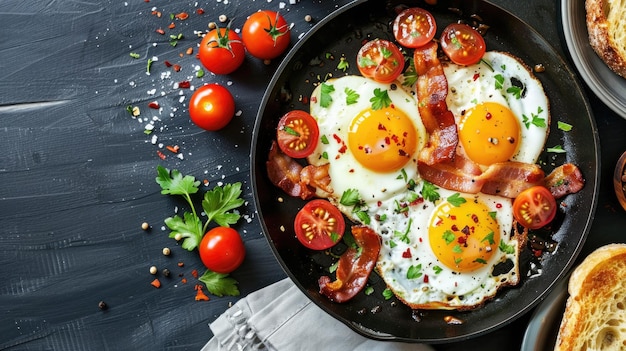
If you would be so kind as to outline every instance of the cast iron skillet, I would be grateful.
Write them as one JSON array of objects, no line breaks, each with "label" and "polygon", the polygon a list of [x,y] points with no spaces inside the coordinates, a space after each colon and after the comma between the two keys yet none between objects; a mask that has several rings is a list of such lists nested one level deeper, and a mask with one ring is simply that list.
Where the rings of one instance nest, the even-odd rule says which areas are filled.
[{"label": "cast iron skillet", "polygon": [[[393,7],[400,2],[372,0],[348,4],[321,21],[289,52],[272,79],[261,104],[254,130],[251,157],[252,188],[263,231],[276,257],[287,274],[309,298],[332,316],[363,335],[374,339],[434,343],[457,341],[473,337],[503,326],[527,312],[549,292],[556,280],[568,271],[581,249],[587,235],[596,205],[599,173],[599,143],[595,124],[586,98],[569,68],[541,36],[518,18],[498,7],[485,1],[440,1],[437,7],[428,6],[418,1],[405,0],[405,5],[418,5],[428,9],[436,16],[439,34],[447,24],[476,14],[490,27],[485,37],[489,50],[510,51],[531,66],[542,63],[546,72],[536,74],[543,84],[551,102],[552,124],[547,147],[561,145],[568,151],[564,154],[543,154],[540,161],[547,174],[556,165],[566,162],[576,163],[585,176],[586,184],[582,192],[567,196],[555,222],[553,233],[537,233],[559,243],[555,252],[544,254],[540,262],[533,260],[529,248],[523,251],[521,263],[522,280],[519,286],[501,291],[496,298],[478,309],[466,312],[434,311],[413,311],[394,298],[386,301],[381,295],[386,286],[377,274],[372,274],[369,282],[374,288],[374,293],[367,295],[362,292],[349,302],[342,304],[333,303],[318,293],[318,277],[329,274],[327,270],[333,261],[332,255],[305,249],[296,239],[293,230],[293,218],[305,202],[288,196],[268,181],[265,164],[278,119],[287,111],[293,109],[308,110],[307,99],[317,82],[345,73],[336,69],[340,56],[344,54],[350,65],[346,73],[358,74],[355,62],[356,53],[365,39],[380,38],[393,39],[389,24],[394,16]],[[556,128],[556,121],[562,121],[575,126],[570,132],[564,132]],[[443,317],[453,315],[465,323],[458,325],[447,325]],[[339,243],[333,250],[339,255],[345,247]],[[448,8],[460,8],[462,15]],[[542,274],[536,274],[539,263]]]}]

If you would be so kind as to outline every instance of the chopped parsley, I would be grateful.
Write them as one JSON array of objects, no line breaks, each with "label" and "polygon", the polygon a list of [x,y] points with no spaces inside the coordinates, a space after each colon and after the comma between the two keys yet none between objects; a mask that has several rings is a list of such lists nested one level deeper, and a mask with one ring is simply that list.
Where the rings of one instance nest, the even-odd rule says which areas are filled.
[{"label": "chopped parsley", "polygon": [[556,145],[552,147],[546,149],[547,152],[552,153],[564,153],[566,152],[561,145]]},{"label": "chopped parsley", "polygon": [[327,145],[329,144],[329,141],[326,135],[322,135],[320,140],[322,144]]},{"label": "chopped parsley", "polygon": [[494,238],[494,232],[492,231],[484,237],[481,241],[481,242],[485,242],[486,241],[491,245],[493,245],[495,243]]},{"label": "chopped parsley", "polygon": [[328,84],[322,83],[321,87],[320,102],[320,106],[325,108],[329,106],[332,102],[333,100],[331,96],[331,93],[335,91],[334,86]]},{"label": "chopped parsley", "polygon": [[422,197],[427,200],[433,202],[434,202],[440,199],[440,194],[436,191],[440,189],[433,184],[427,181],[423,181],[423,186],[421,192]]},{"label": "chopped parsley", "polygon": [[410,239],[408,235],[410,231],[410,228],[412,224],[412,219],[409,219],[406,230],[403,232],[398,231],[394,231],[394,236],[399,238],[401,241],[406,243],[407,244],[408,244],[410,243]]},{"label": "chopped parsley", "polygon": [[418,79],[418,75],[416,71],[413,58],[412,57],[407,60],[408,64],[408,66],[403,75],[404,78],[401,85],[410,87],[412,86],[416,83]]},{"label": "chopped parsley", "polygon": [[360,96],[356,91],[346,87],[344,91],[346,95],[346,105],[349,105],[357,103]]},{"label": "chopped parsley", "polygon": [[515,249],[513,245],[508,245],[503,241],[505,240],[501,240],[499,244],[499,249],[506,254],[511,254],[515,253]]},{"label": "chopped parsley", "polygon": [[522,115],[523,119],[523,122],[527,129],[530,128],[531,124],[536,126],[539,127],[543,128],[548,127],[544,118],[540,118],[539,116],[543,111],[543,109],[539,106],[536,114],[532,112],[530,117],[524,114]]},{"label": "chopped parsley", "polygon": [[345,57],[341,57],[339,62],[337,66],[337,69],[341,70],[344,72],[349,68],[349,64]]},{"label": "chopped parsley", "polygon": [[573,126],[570,124],[560,121],[557,122],[558,129],[562,130],[563,131],[571,131],[571,130]]},{"label": "chopped parsley", "polygon": [[447,198],[447,201],[452,205],[455,207],[459,207],[460,206],[466,202],[466,199],[462,197],[459,193],[455,193]]},{"label": "chopped parsley", "polygon": [[422,270],[422,265],[420,264],[416,265],[411,265],[407,271],[406,278],[409,279],[415,279],[420,277],[423,275]]},{"label": "chopped parsley", "polygon": [[390,106],[392,101],[391,100],[388,94],[387,90],[382,90],[379,88],[377,88],[373,90],[374,96],[369,100],[372,104],[372,108],[373,110],[377,110],[388,107]]},{"label": "chopped parsley", "polygon": [[447,245],[451,244],[455,239],[456,238],[454,234],[451,230],[445,230],[442,237],[443,238]]},{"label": "chopped parsley", "polygon": [[385,299],[386,300],[387,300],[391,299],[394,295],[394,294],[389,288],[385,288],[385,290],[383,290],[382,294]]}]

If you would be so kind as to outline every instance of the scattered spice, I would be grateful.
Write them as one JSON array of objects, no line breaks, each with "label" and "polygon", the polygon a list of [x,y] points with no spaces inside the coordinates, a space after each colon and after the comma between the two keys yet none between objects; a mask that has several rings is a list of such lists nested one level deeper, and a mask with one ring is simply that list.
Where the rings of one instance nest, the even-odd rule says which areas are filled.
[{"label": "scattered spice", "polygon": [[159,287],[160,289],[161,283],[158,278],[155,278],[151,283],[151,285],[158,289]]},{"label": "scattered spice", "polygon": [[147,222],[143,222],[141,226],[141,227],[144,231],[150,229],[150,227],[148,223]]},{"label": "scattered spice", "polygon": [[186,278],[182,278],[181,281],[184,285],[185,284],[187,283],[187,279]]},{"label": "scattered spice", "polygon": [[201,285],[197,284],[196,283],[195,288],[196,292],[195,301],[208,301],[209,299],[209,297],[204,293]]},{"label": "scattered spice", "polygon": [[160,108],[160,104],[156,101],[153,101],[148,104],[148,107],[154,109],[158,109]]},{"label": "scattered spice", "polygon": [[163,276],[168,277],[169,277],[171,273],[169,269],[166,268],[162,270],[162,272]]},{"label": "scattered spice", "polygon": [[226,15],[222,14],[223,15],[219,15],[218,19],[221,23],[225,23],[228,19],[228,17]]},{"label": "scattered spice", "polygon": [[179,266],[177,267],[183,267],[184,266],[184,262],[180,261],[180,263],[179,261],[177,265]]},{"label": "scattered spice", "polygon": [[163,160],[167,159],[166,158],[166,155],[161,152],[161,151],[158,150],[156,151],[159,158]]},{"label": "scattered spice", "polygon": [[191,273],[194,278],[198,278],[198,271],[195,269],[193,269]]},{"label": "scattered spice", "polygon": [[157,274],[158,270],[156,266],[151,266],[149,270],[150,272],[150,274],[155,275]]},{"label": "scattered spice", "polygon": [[186,89],[190,88],[191,85],[189,81],[182,81],[178,83],[178,87],[182,89]]},{"label": "scattered spice", "polygon": [[157,30],[156,28],[156,33],[161,34],[159,35],[164,35],[165,33],[165,32],[162,28],[158,28]]},{"label": "scattered spice", "polygon": [[132,52],[129,54],[131,58],[135,59],[139,59],[140,58],[140,54],[133,52]]},{"label": "scattered spice", "polygon": [[99,309],[101,310],[105,310],[109,307],[107,305],[104,301],[100,301],[98,304]]},{"label": "scattered spice", "polygon": [[168,145],[167,147],[166,145],[166,149],[173,153],[178,153],[180,149],[181,148],[177,145],[173,146]]},{"label": "scattered spice", "polygon": [[464,323],[462,320],[456,317],[449,315],[444,317],[444,321],[448,324],[453,325],[459,325]]},{"label": "scattered spice", "polygon": [[180,20],[186,20],[189,16],[190,15],[186,12],[182,12],[175,15],[176,20],[177,19]]},{"label": "scattered spice", "polygon": [[162,249],[162,254],[165,256],[169,256],[171,254],[171,250],[167,247],[166,247]]}]

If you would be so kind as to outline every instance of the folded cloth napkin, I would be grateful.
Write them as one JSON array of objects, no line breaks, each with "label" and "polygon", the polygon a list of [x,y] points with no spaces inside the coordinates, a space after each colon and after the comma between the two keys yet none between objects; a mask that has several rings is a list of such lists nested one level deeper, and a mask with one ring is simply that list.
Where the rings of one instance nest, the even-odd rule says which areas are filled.
[{"label": "folded cloth napkin", "polygon": [[371,340],[357,333],[325,312],[306,297],[288,277],[269,286],[252,293],[240,300],[209,325],[215,336],[203,347],[202,351],[258,350],[277,351],[337,350],[374,351],[401,351],[405,350],[418,351],[431,351],[435,349],[427,345]]}]

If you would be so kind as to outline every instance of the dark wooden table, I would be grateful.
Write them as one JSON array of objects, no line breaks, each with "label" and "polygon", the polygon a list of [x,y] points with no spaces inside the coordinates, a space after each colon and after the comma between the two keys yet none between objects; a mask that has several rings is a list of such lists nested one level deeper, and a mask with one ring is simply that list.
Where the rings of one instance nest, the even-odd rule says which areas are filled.
[{"label": "dark wooden table", "polygon": [[[0,151],[0,344],[0,349],[18,350],[173,349],[198,350],[212,336],[208,325],[239,298],[233,297],[212,298],[210,302],[195,302],[193,270],[204,271],[196,253],[185,251],[169,237],[162,221],[184,207],[183,201],[162,195],[154,179],[159,164],[216,184],[243,181],[246,204],[241,210],[244,217],[236,227],[244,237],[248,257],[234,274],[243,297],[286,276],[271,253],[255,214],[249,178],[249,156],[252,131],[259,102],[278,60],[267,65],[248,56],[244,66],[232,75],[195,77],[199,61],[185,51],[200,42],[196,34],[223,15],[233,20],[233,27],[240,29],[247,15],[261,8],[279,10],[293,26],[292,41],[296,41],[319,20],[349,0],[253,1],[245,0],[175,1],[151,0],[56,2],[5,0],[0,4]],[[614,163],[625,149],[626,121],[607,108],[587,89],[600,135],[602,171],[598,210],[583,255],[606,242],[625,241],[626,216],[614,197],[611,182]],[[192,92],[177,88],[175,83],[187,80],[198,86],[206,81],[226,84],[234,94],[238,112],[232,123],[220,132],[203,132],[189,122],[185,107]],[[569,61],[561,30],[560,1],[498,1],[493,1],[521,18],[540,32]],[[528,314],[503,329],[464,343],[436,346],[441,350],[494,350],[518,348],[528,319]],[[152,287],[149,268],[154,265],[174,272],[159,290]],[[170,15],[185,11],[191,15],[186,21],[170,20]],[[135,119],[125,110],[129,106],[139,106],[142,114]],[[165,66],[164,61],[182,65],[179,73]],[[148,102],[157,100],[162,111],[148,109]],[[173,47],[169,35],[184,34]],[[151,135],[144,133],[147,123],[155,125]],[[178,156],[165,147],[179,145]],[[165,246],[173,251],[168,258],[161,253]],[[141,229],[143,221],[152,225],[148,232]],[[109,308],[102,312],[98,302],[105,301]],[[158,28],[166,29],[166,36],[155,33]],[[155,59],[147,75],[148,59]],[[131,58],[130,52],[139,53],[140,59]],[[306,14],[314,20],[305,22]],[[177,27],[167,28],[172,21]]]}]

